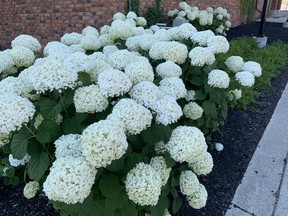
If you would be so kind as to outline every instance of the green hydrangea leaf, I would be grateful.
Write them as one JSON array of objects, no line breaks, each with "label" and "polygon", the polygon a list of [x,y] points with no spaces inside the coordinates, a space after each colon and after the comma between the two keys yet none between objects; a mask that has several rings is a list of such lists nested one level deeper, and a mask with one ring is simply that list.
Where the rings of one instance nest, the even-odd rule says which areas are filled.
[{"label": "green hydrangea leaf", "polygon": [[26,136],[22,134],[17,134],[13,136],[11,143],[11,150],[12,154],[15,159],[19,159],[20,160],[26,155],[27,151],[28,144],[28,140]]}]

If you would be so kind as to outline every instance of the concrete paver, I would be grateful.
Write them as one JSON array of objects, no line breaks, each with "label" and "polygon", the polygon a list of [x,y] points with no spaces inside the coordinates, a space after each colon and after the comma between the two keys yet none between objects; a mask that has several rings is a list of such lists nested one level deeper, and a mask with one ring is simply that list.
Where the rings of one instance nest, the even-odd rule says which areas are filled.
[{"label": "concrete paver", "polygon": [[[283,180],[282,182],[282,186],[280,190],[278,201],[276,208],[276,210],[274,216],[279,216],[288,215],[288,167],[286,163],[286,166],[286,167]],[[286,162],[288,158],[286,156]]]},{"label": "concrete paver", "polygon": [[225,216],[250,216],[253,214],[250,214],[232,205],[227,211]]},{"label": "concrete paver", "polygon": [[[288,148],[288,117],[287,113],[288,101],[288,84],[286,87],[279,101],[272,117],[261,139],[243,178],[241,183],[238,187],[231,204],[235,204],[245,211],[258,216],[266,215],[267,216],[273,215],[278,199],[279,192],[280,192],[279,203],[277,210],[280,215],[288,215],[287,209],[288,190],[286,180],[286,175],[284,181],[283,179],[284,173],[283,173],[286,162],[284,162],[287,156]],[[284,210],[285,214],[282,213]],[[227,211],[227,216],[229,211]]]}]

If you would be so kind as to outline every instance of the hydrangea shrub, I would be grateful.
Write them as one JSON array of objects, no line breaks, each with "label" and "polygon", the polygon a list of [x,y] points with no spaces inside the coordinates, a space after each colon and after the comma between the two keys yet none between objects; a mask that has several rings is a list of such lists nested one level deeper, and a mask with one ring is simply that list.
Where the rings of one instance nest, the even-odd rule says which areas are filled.
[{"label": "hydrangea shrub", "polygon": [[218,7],[214,9],[211,7],[209,7],[204,10],[199,10],[198,7],[197,7],[190,5],[183,1],[179,3],[179,9],[169,10],[167,16],[173,19],[185,19],[187,20],[197,28],[197,30],[210,30],[219,35],[226,35],[226,31],[228,31],[231,26],[230,18],[230,14],[227,11],[227,10],[221,7]]},{"label": "hydrangea shrub", "polygon": [[[227,116],[228,107],[236,104],[241,95],[241,89],[250,87],[261,73],[261,66],[255,62],[244,62],[240,56],[232,56],[224,61],[218,59],[219,54],[227,52],[230,45],[224,36],[216,36],[210,31],[199,31],[190,23],[167,30],[152,27],[148,30],[142,27],[146,22],[131,11],[127,16],[120,13],[115,14],[111,26],[104,26],[99,31],[91,26],[87,27],[81,33],[67,33],[61,38],[61,42],[54,41],[47,44],[44,48],[42,58],[33,59],[31,54],[39,50],[37,39],[26,36],[19,36],[12,44],[13,49],[0,52],[1,59],[4,63],[0,71],[2,79],[0,83],[0,142],[1,152],[5,156],[1,161],[0,170],[6,184],[16,184],[22,181],[29,182],[23,191],[27,198],[33,197],[37,191],[42,191],[62,214],[77,215],[142,215],[146,213],[152,215],[175,215],[182,205],[181,190],[190,206],[197,209],[205,206],[208,194],[204,186],[199,181],[197,176],[209,174],[213,168],[213,158],[207,151],[207,137],[209,133],[218,129]],[[17,47],[29,51],[14,52]]]}]

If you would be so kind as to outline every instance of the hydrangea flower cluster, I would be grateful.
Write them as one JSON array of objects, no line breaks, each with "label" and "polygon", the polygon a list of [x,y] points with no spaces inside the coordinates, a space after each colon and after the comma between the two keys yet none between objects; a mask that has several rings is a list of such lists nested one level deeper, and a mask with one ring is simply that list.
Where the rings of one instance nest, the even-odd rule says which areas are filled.
[{"label": "hydrangea flower cluster", "polygon": [[28,182],[25,186],[23,190],[23,196],[28,199],[30,199],[34,197],[36,197],[34,196],[38,193],[37,192],[40,188],[40,186],[38,182],[34,181],[29,181],[31,182]]},{"label": "hydrangea flower cluster", "polygon": [[24,165],[29,162],[29,161],[31,158],[31,156],[27,154],[21,159],[19,160],[14,158],[12,154],[10,154],[9,157],[9,162],[11,166],[16,167],[21,166],[19,165]]},{"label": "hydrangea flower cluster", "polygon": [[186,104],[183,109],[183,114],[184,112],[185,117],[193,120],[199,119],[202,116],[203,112],[203,108],[200,106],[195,102],[191,102],[187,104]]},{"label": "hydrangea flower cluster", "polygon": [[190,163],[189,162],[189,166],[195,174],[200,175],[206,175],[210,173],[212,171],[213,167],[213,159],[210,153],[206,152],[205,152],[199,156],[194,162]]},{"label": "hydrangea flower cluster", "polygon": [[167,168],[165,160],[166,159],[162,156],[156,156],[151,159],[150,165],[153,169],[159,173],[161,178],[162,184],[162,186],[165,186],[168,180],[170,174],[171,168]]},{"label": "hydrangea flower cluster", "polygon": [[180,178],[180,189],[183,194],[187,197],[189,205],[193,208],[198,209],[202,208],[206,205],[208,194],[205,188],[202,184],[200,184],[197,177],[193,172],[188,170],[181,173]]},{"label": "hydrangea flower cluster", "polygon": [[209,72],[208,79],[208,85],[212,86],[210,87],[215,87],[225,89],[229,87],[230,79],[228,75],[225,71],[219,70],[211,70],[213,71]]},{"label": "hydrangea flower cluster", "polygon": [[133,135],[138,134],[142,131],[144,130],[151,125],[152,119],[152,115],[150,111],[148,109],[141,105],[136,103],[134,100],[130,99],[121,99],[113,108],[111,115],[116,118],[123,122],[126,131],[129,135]]},{"label": "hydrangea flower cluster", "polygon": [[115,120],[116,119],[111,120],[105,119],[107,120],[102,120],[91,125],[86,128],[83,132],[81,137],[82,151],[84,156],[89,162],[89,163],[98,168],[101,167],[105,167],[109,165],[114,160],[119,158],[127,151],[128,145],[126,138],[125,131],[120,122]]},{"label": "hydrangea flower cluster", "polygon": [[12,93],[5,93],[0,95],[0,123],[1,121],[0,128],[0,133],[7,134],[14,131],[18,130],[24,124],[29,122],[32,118],[35,112],[35,108],[33,104],[27,99]]},{"label": "hydrangea flower cluster", "polygon": [[43,190],[48,198],[51,200],[62,202],[69,204],[82,203],[86,197],[90,194],[92,186],[94,182],[97,170],[93,167],[82,157],[75,158],[70,156],[62,157],[53,162],[53,166],[50,168],[50,172],[46,180],[43,185]]},{"label": "hydrangea flower cluster", "polygon": [[57,139],[54,143],[56,148],[55,153],[56,159],[58,159],[64,157],[70,156],[74,158],[82,157],[83,155],[82,153],[81,136],[77,134],[70,134],[66,135],[63,135]]},{"label": "hydrangea flower cluster", "polygon": [[40,51],[41,47],[41,45],[37,39],[29,35],[23,34],[18,36],[13,40],[12,39],[11,46],[12,48],[22,46],[20,47],[25,47],[33,51],[34,52]]},{"label": "hydrangea flower cluster", "polygon": [[185,161],[189,163],[191,163],[194,161],[202,154],[207,150],[207,146],[206,144],[204,135],[198,128],[194,127],[182,126],[178,127],[172,131],[172,134],[166,146],[166,147],[172,158],[176,161],[181,163]]},{"label": "hydrangea flower cluster", "polygon": [[128,195],[129,199],[133,201],[133,202],[142,206],[149,205],[153,206],[157,205],[161,191],[161,187],[162,183],[160,174],[150,165],[142,163],[139,163],[129,172],[126,178],[125,183],[125,188]]},{"label": "hydrangea flower cluster", "polygon": [[76,90],[73,98],[75,107],[76,108],[76,112],[81,113],[86,112],[90,113],[101,112],[105,110],[108,106],[109,102],[107,98],[102,93],[100,87],[97,85],[91,85],[89,86],[81,87]]},{"label": "hydrangea flower cluster", "polygon": [[193,7],[189,5],[185,2],[180,2],[179,5],[179,9],[169,10],[167,15],[173,19],[184,19],[189,20],[189,22],[196,26],[198,26],[202,29],[213,29],[213,31],[217,34],[222,35],[226,35],[226,31],[228,31],[231,26],[230,18],[230,14],[227,11],[227,10],[221,7],[216,7],[218,8],[214,9],[210,7],[206,8],[206,10],[199,10],[198,7]]}]

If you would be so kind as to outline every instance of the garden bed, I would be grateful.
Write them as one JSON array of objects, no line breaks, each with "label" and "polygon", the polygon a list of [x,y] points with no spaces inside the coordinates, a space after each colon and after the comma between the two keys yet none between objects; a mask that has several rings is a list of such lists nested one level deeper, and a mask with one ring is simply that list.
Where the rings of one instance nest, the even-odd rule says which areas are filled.
[{"label": "garden bed", "polygon": [[[224,150],[220,153],[213,151],[212,153],[214,160],[214,169],[212,173],[205,177],[203,177],[199,180],[206,186],[209,195],[206,207],[200,210],[194,210],[189,207],[188,203],[184,204],[178,215],[184,216],[189,215],[207,215],[219,216],[224,214],[232,199],[236,189],[239,184],[257,145],[271,117],[284,88],[288,80],[288,69],[276,78],[272,80],[272,87],[262,92],[258,99],[261,104],[249,106],[246,111],[236,109],[230,111],[225,125],[221,128],[222,136],[215,134],[213,136],[215,141],[218,141],[224,144]],[[0,198],[0,215],[58,215],[52,207],[47,204],[47,200],[45,196],[39,195],[32,199],[28,200],[23,197],[22,193],[24,184],[15,187],[9,186],[5,186],[1,179],[0,186],[1,195]],[[284,42],[288,43],[288,29],[282,29],[280,24],[270,23],[266,23],[264,31],[268,37],[268,43],[281,39]],[[251,24],[231,29],[228,35],[229,39],[244,35],[249,36],[256,35],[259,23],[251,23]]]}]

